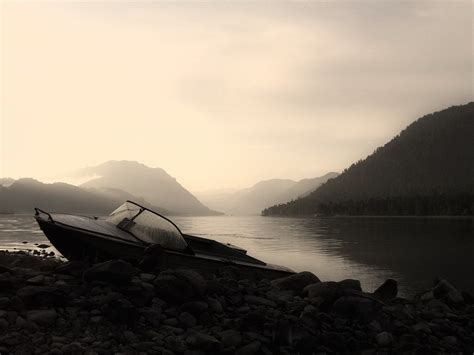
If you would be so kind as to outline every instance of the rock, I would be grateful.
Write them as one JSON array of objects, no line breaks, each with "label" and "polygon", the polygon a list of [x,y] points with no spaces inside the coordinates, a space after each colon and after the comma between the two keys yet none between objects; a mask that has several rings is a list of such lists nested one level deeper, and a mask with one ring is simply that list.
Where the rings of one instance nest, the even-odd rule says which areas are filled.
[{"label": "rock", "polygon": [[420,332],[424,333],[429,334],[431,333],[431,329],[426,323],[420,322],[414,325],[413,326],[413,330],[416,332]]},{"label": "rock", "polygon": [[10,299],[7,297],[0,297],[0,309],[5,309],[10,303]]},{"label": "rock", "polygon": [[244,298],[245,301],[250,304],[256,305],[260,305],[268,307],[273,307],[273,308],[277,307],[277,304],[273,301],[266,299],[265,298],[252,295],[245,295]]},{"label": "rock", "polygon": [[186,280],[176,277],[175,275],[165,274],[161,273],[154,281],[155,292],[157,296],[166,301],[174,304],[178,303],[178,304],[190,301],[196,298],[197,296],[192,285]]},{"label": "rock", "polygon": [[208,298],[207,301],[208,306],[210,311],[214,313],[218,313],[219,314],[223,312],[223,307],[221,303],[216,299],[212,298]]},{"label": "rock", "polygon": [[132,278],[136,273],[136,269],[129,263],[122,260],[111,260],[103,263],[97,264],[88,269],[84,273],[84,279],[89,282],[96,281],[100,281],[112,283],[120,285],[124,285],[129,284]]},{"label": "rock", "polygon": [[433,289],[433,293],[434,297],[438,299],[442,299],[449,303],[452,306],[458,307],[464,305],[464,298],[461,292],[459,291],[451,284],[447,280],[441,279],[443,280],[439,280]]},{"label": "rock", "polygon": [[179,321],[178,319],[174,317],[171,317],[164,320],[163,319],[163,324],[174,327],[177,327],[179,325]]},{"label": "rock", "polygon": [[346,290],[362,291],[361,284],[359,280],[353,279],[344,279],[346,280],[339,281],[338,284],[341,289]]},{"label": "rock", "polygon": [[15,323],[16,327],[21,328],[25,327],[27,325],[27,321],[23,318],[24,317],[18,316],[16,319]]},{"label": "rock", "polygon": [[219,343],[219,341],[214,337],[210,335],[203,333],[195,331],[190,332],[190,333],[186,339],[186,343],[191,347],[209,351],[215,348]]},{"label": "rock", "polygon": [[278,304],[284,304],[290,301],[294,298],[294,291],[290,290],[289,290],[270,289],[266,294],[266,298],[275,302]]},{"label": "rock", "polygon": [[202,275],[196,271],[188,269],[179,269],[173,271],[173,274],[180,278],[185,280],[189,282],[198,296],[203,297],[206,293],[206,282]]},{"label": "rock", "polygon": [[83,272],[87,269],[87,265],[85,262],[79,261],[71,261],[60,265],[55,269],[55,273],[61,274],[70,275],[78,277],[82,276]]},{"label": "rock", "polygon": [[181,325],[182,325],[186,328],[190,328],[194,327],[197,323],[197,321],[195,317],[191,314],[187,312],[182,312],[179,316],[179,318],[178,318]]},{"label": "rock", "polygon": [[420,295],[420,300],[425,301],[429,301],[433,299],[434,299],[434,295],[432,290],[430,290],[425,292]]},{"label": "rock", "polygon": [[225,348],[230,347],[237,347],[241,344],[242,340],[242,338],[240,332],[231,329],[220,332],[219,334],[218,334],[222,344]]},{"label": "rock", "polygon": [[45,280],[45,277],[42,275],[37,275],[25,281],[29,284],[35,285],[39,285],[44,284]]},{"label": "rock", "polygon": [[256,354],[260,351],[261,345],[262,344],[258,341],[254,341],[238,349],[236,353],[238,355],[251,355]]},{"label": "rock", "polygon": [[65,304],[68,298],[67,294],[62,290],[56,287],[48,286],[27,286],[22,288],[17,291],[17,296],[28,306],[60,306]]},{"label": "rock", "polygon": [[276,288],[284,290],[291,290],[299,293],[308,285],[318,283],[321,281],[317,276],[310,272],[305,271],[299,273],[282,278],[272,280],[271,285]]},{"label": "rock", "polygon": [[168,336],[165,340],[165,341],[167,348],[176,353],[182,353],[186,351],[187,347],[186,343],[182,336],[176,336],[172,335],[174,336]]},{"label": "rock", "polygon": [[387,301],[396,297],[398,292],[398,286],[397,281],[396,281],[392,279],[387,279],[384,283],[375,290],[373,294],[376,298],[381,300],[383,301]]},{"label": "rock", "polygon": [[327,302],[331,303],[344,294],[344,291],[337,282],[329,281],[325,281],[327,282],[322,282],[309,285],[304,288],[303,293],[305,295],[311,299],[316,298],[320,298]]},{"label": "rock", "polygon": [[0,291],[4,289],[7,290],[15,287],[20,283],[19,279],[13,276],[8,272],[3,272],[5,273],[0,273]]},{"label": "rock", "polygon": [[196,317],[197,317],[204,312],[208,310],[209,307],[207,303],[202,301],[193,301],[184,303],[180,306],[180,310],[183,311],[188,312],[192,314]]},{"label": "rock", "polygon": [[451,345],[453,346],[457,344],[457,338],[454,336],[444,336],[441,341],[446,344]]},{"label": "rock", "polygon": [[388,346],[393,342],[393,337],[391,333],[387,332],[382,332],[376,335],[376,341],[378,345],[383,347]]},{"label": "rock", "polygon": [[56,311],[53,309],[49,309],[45,310],[36,310],[28,311],[27,314],[27,319],[39,325],[45,325],[45,326],[54,324],[55,320],[56,322],[57,315]]},{"label": "rock", "polygon": [[146,273],[140,273],[139,275],[140,279],[144,282],[151,283],[155,280],[156,276],[157,275]]},{"label": "rock", "polygon": [[9,322],[5,319],[4,318],[0,318],[0,329],[3,329],[8,328],[9,324]]},{"label": "rock", "polygon": [[333,306],[334,311],[339,314],[347,318],[356,319],[363,321],[369,321],[376,318],[381,314],[382,310],[382,305],[375,300],[367,297],[351,296],[343,296],[336,300]]}]

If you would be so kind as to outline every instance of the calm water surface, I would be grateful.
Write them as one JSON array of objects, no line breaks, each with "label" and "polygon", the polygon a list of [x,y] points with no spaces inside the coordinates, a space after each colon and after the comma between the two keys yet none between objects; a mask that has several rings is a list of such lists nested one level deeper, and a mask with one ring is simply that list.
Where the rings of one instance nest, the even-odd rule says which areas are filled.
[{"label": "calm water surface", "polygon": [[[401,293],[405,295],[411,295],[429,286],[436,276],[447,278],[459,288],[474,292],[474,219],[440,218],[368,218],[364,217],[308,218],[290,218],[217,216],[219,217],[178,217],[172,218],[183,232],[232,243],[247,249],[249,254],[270,263],[284,265],[297,271],[310,270],[323,280],[339,280],[347,278],[355,278],[361,280],[364,290],[372,291],[387,278],[394,278],[398,280]],[[20,215],[0,215],[0,249],[34,249],[34,243],[49,243],[37,226],[32,216]]]}]

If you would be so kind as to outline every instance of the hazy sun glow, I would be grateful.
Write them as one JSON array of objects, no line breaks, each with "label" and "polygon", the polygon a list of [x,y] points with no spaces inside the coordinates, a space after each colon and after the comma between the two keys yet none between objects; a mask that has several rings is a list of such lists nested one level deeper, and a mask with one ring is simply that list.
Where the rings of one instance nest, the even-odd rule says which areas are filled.
[{"label": "hazy sun glow", "polygon": [[164,169],[190,190],[249,186],[261,179],[314,177],[330,171],[339,171],[371,152],[420,115],[473,100],[472,51],[472,2],[287,2],[30,2],[2,1],[1,74],[1,139],[0,176],[22,177],[30,176],[45,180],[60,179],[75,169],[113,159],[135,160]]}]

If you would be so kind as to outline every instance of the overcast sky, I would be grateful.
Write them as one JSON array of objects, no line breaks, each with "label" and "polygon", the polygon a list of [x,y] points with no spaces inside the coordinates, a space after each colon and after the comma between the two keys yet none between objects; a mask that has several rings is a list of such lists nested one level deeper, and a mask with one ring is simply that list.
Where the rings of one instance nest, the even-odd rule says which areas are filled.
[{"label": "overcast sky", "polygon": [[35,177],[47,181],[62,179],[69,171],[111,160],[137,160],[150,166],[163,168],[191,191],[230,187],[246,187],[262,179],[279,178],[301,179],[344,169],[390,139],[408,124],[424,114],[473,100],[472,1],[434,1],[220,2],[34,2],[2,1],[1,82],[1,143],[0,176]]}]

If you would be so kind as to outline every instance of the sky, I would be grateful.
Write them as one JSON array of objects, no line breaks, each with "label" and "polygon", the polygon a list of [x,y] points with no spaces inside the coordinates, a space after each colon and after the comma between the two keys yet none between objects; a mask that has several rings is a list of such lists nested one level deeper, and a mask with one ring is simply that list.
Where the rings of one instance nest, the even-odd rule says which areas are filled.
[{"label": "sky", "polygon": [[223,1],[164,1],[160,2],[90,1],[3,1],[1,5],[1,58],[0,177],[34,177],[44,181],[71,181],[71,172],[83,167],[96,165],[108,160],[136,160],[153,167],[161,167],[191,191],[247,187],[261,180],[276,178],[302,179],[342,170],[371,153],[417,118],[434,111],[473,100],[473,6],[471,1]]}]

